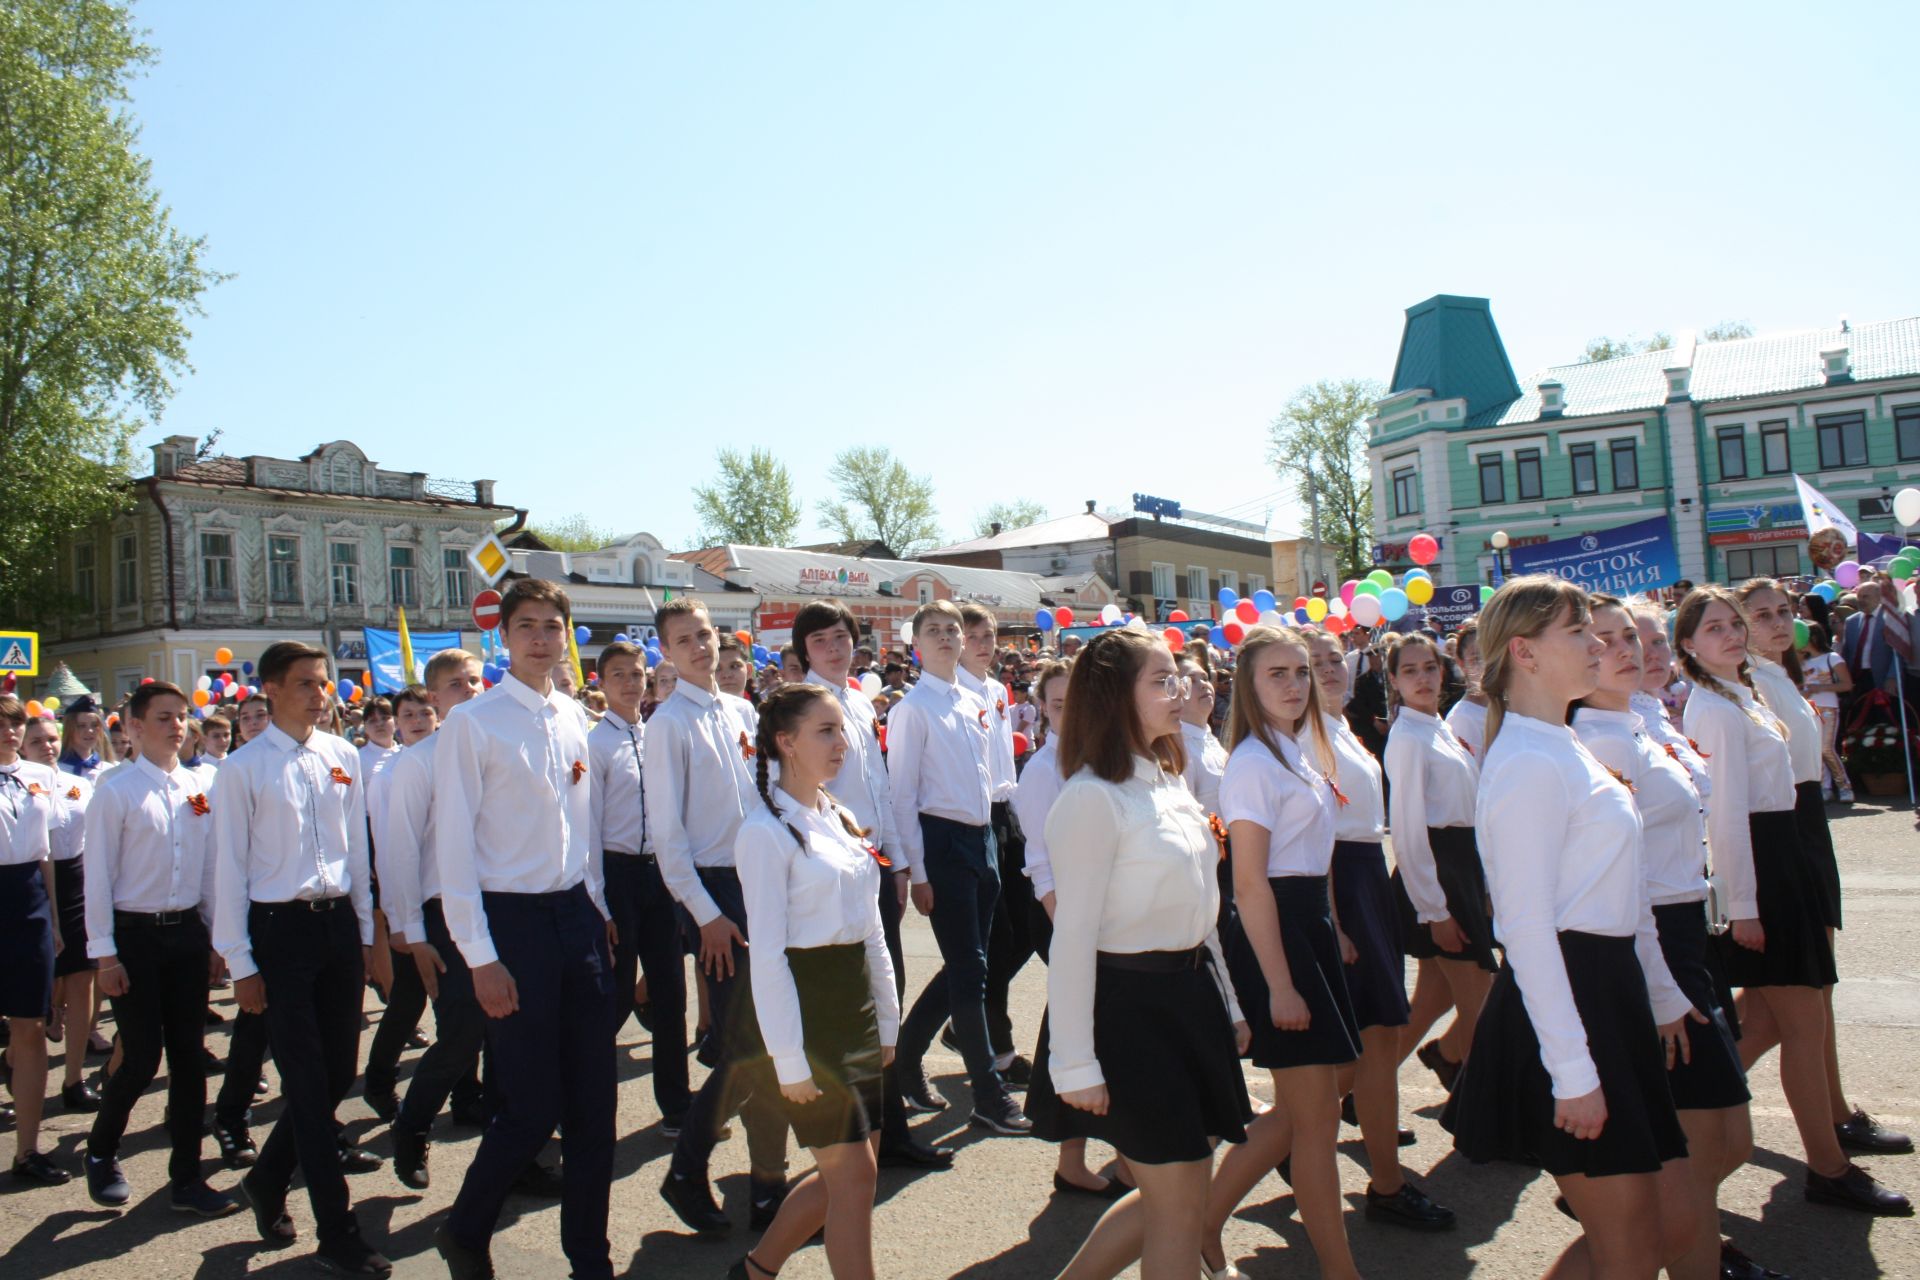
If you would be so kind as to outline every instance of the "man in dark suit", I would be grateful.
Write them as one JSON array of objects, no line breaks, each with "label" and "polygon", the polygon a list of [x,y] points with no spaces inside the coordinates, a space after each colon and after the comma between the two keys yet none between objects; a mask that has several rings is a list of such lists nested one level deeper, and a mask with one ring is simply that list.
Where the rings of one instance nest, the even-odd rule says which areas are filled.
[{"label": "man in dark suit", "polygon": [[1858,612],[1846,619],[1840,653],[1852,676],[1856,696],[1876,688],[1893,689],[1897,656],[1887,637],[1890,620],[1904,625],[1906,620],[1882,608],[1882,590],[1878,581],[1862,581],[1855,590]]}]

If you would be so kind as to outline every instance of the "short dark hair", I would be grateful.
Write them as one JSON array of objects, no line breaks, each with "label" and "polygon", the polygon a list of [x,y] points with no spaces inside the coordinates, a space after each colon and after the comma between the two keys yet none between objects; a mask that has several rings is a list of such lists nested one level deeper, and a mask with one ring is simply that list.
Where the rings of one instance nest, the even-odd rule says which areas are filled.
[{"label": "short dark hair", "polygon": [[850,638],[857,646],[859,638],[858,624],[849,607],[837,599],[810,601],[798,611],[792,629],[792,646],[804,671],[812,671],[807,652],[807,642],[813,635],[842,625],[846,628]]},{"label": "short dark hair", "polygon": [[369,699],[363,709],[363,719],[378,715],[390,717],[395,716],[397,699],[391,700],[383,695]]},{"label": "short dark hair", "polygon": [[188,696],[175,683],[153,680],[138,685],[131,695],[128,706],[128,714],[134,719],[142,719],[151,703],[156,699],[164,696],[177,698],[184,704],[190,703]]},{"label": "short dark hair", "polygon": [[564,621],[571,623],[571,603],[568,594],[559,584],[544,579],[525,578],[513,581],[501,601],[499,627],[503,634],[509,627],[515,613],[524,606],[535,603],[547,603],[553,605],[560,613]]},{"label": "short dark hair", "polygon": [[17,696],[10,694],[0,694],[0,721],[16,724],[24,725],[28,719],[24,704]]},{"label": "short dark hair", "polygon": [[707,616],[711,622],[711,616],[704,603],[697,599],[683,596],[677,599],[667,601],[660,606],[655,615],[654,625],[656,633],[663,643],[666,641],[667,625],[674,618],[699,613]]},{"label": "short dark hair", "polygon": [[234,727],[232,721],[225,712],[210,714],[200,725],[205,730],[210,730],[217,725],[227,730],[230,736]]},{"label": "short dark hair", "polygon": [[630,658],[639,661],[644,671],[645,665],[645,652],[640,646],[627,641],[616,640],[607,644],[595,661],[598,672],[604,672],[609,663],[617,659]]},{"label": "short dark hair", "polygon": [[258,661],[256,673],[262,685],[281,682],[292,667],[298,663],[317,659],[325,663],[331,661],[325,650],[297,641],[279,641],[267,647]]},{"label": "short dark hair", "polygon": [[[432,709],[427,688],[422,684],[415,683],[407,686],[392,697],[388,710],[397,716],[398,709],[408,703],[417,703]],[[374,699],[375,706],[387,699]]]},{"label": "short dark hair", "polygon": [[747,659],[749,666],[752,666],[752,655],[746,644],[734,633],[725,633],[720,636],[716,645],[716,662],[720,654],[735,652]]},{"label": "short dark hair", "polygon": [[970,628],[984,622],[994,626],[997,634],[997,619],[990,611],[977,603],[967,602],[959,606],[963,628]]}]

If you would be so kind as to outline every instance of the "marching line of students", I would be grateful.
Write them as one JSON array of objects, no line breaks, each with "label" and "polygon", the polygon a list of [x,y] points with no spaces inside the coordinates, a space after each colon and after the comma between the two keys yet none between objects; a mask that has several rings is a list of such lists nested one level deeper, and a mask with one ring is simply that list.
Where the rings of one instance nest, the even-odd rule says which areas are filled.
[{"label": "marching line of students", "polygon": [[[335,1110],[356,1077],[364,982],[374,974],[389,1002],[367,1071],[367,1101],[392,1126],[398,1179],[428,1187],[428,1127],[450,1099],[486,1124],[435,1245],[456,1280],[494,1276],[489,1244],[504,1203],[558,1131],[562,1246],[575,1277],[609,1277],[618,1035],[644,973],[654,1041],[654,1099],[675,1150],[661,1195],[699,1236],[729,1234],[707,1167],[732,1115],[747,1127],[754,1244],[728,1275],[766,1280],[820,1230],[836,1278],[870,1280],[877,1167],[946,1168],[954,1153],[914,1138],[905,1116],[946,1107],[923,1063],[944,1025],[965,1059],[977,1127],[1059,1143],[1054,1188],[1111,1201],[1062,1276],[1236,1277],[1221,1230],[1269,1168],[1288,1180],[1323,1274],[1356,1277],[1334,1155],[1343,1112],[1365,1140],[1367,1219],[1423,1231],[1454,1225],[1401,1166],[1397,1065],[1415,1051],[1450,1089],[1442,1123],[1469,1159],[1514,1161],[1550,1172],[1582,1230],[1548,1275],[1770,1276],[1718,1235],[1717,1190],[1753,1147],[1746,1073],[1773,1046],[1805,1153],[1807,1198],[1885,1215],[1912,1211],[1845,1154],[1912,1148],[1847,1101],[1831,1015],[1841,888],[1821,793],[1821,725],[1800,690],[1789,597],[1771,580],[1691,592],[1673,618],[1544,577],[1505,584],[1457,645],[1470,690],[1443,719],[1441,650],[1415,633],[1387,652],[1384,767],[1341,717],[1353,669],[1330,634],[1258,625],[1240,645],[1225,744],[1215,738],[1208,661],[1131,627],[1105,632],[1033,683],[1044,744],[1016,768],[1006,690],[991,677],[992,615],[939,601],[912,619],[924,677],[892,712],[884,753],[869,700],[848,687],[858,623],[837,600],[811,603],[794,623],[795,682],[753,705],[724,689],[725,643],[698,602],[670,601],[655,620],[678,685],[645,719],[645,653],[616,642],[600,658],[607,713],[594,725],[557,679],[573,620],[561,587],[520,580],[501,605],[511,673],[484,695],[476,658],[438,654],[361,751],[331,734],[326,654],[293,641],[268,648],[234,753],[183,763],[191,701],[164,681],[140,685],[124,724],[137,759],[85,784],[15,698],[0,698],[0,1012],[10,1020],[18,1179],[53,1184],[69,1177],[37,1145],[55,975],[89,972],[112,1005],[121,1043],[84,1152],[88,1193],[111,1208],[133,1196],[117,1155],[133,1105],[167,1058],[171,1204],[208,1217],[248,1208],[269,1248],[297,1239],[287,1188],[302,1173],[324,1263],[350,1275],[391,1270],[352,1213]],[[215,1128],[238,1198],[206,1183],[201,1158],[208,983],[225,970],[241,1008]],[[1046,960],[1048,1003],[1031,1066],[1014,1051],[1005,984],[1034,952]],[[931,921],[943,964],[905,1015],[899,917],[908,901]],[[687,1081],[685,956],[707,979],[716,1065],[696,1092]],[[286,1110],[256,1153],[243,1119],[268,1044],[279,1064]],[[437,1032],[400,1097],[395,1065],[427,1000]],[[1693,681],[1681,731],[1656,696],[1676,660]],[[1240,1058],[1270,1073],[1274,1106],[1255,1106]],[[816,1164],[788,1182],[789,1129]],[[1089,1138],[1119,1153],[1110,1173],[1087,1168]],[[90,1033],[91,1012],[66,1027],[69,1060]]]}]

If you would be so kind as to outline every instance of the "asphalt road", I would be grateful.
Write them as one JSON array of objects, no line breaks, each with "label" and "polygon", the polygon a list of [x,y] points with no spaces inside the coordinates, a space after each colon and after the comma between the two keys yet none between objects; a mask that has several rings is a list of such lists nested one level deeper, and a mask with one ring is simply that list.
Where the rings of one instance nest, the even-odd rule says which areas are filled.
[{"label": "asphalt road", "polygon": [[[1099,1203],[1051,1194],[1052,1148],[1033,1140],[976,1136],[951,1112],[918,1122],[922,1137],[955,1142],[961,1149],[955,1169],[930,1176],[883,1170],[876,1214],[876,1255],[882,1277],[991,1280],[1053,1276],[1097,1218]],[[316,1275],[307,1251],[313,1220],[301,1193],[291,1203],[304,1243],[283,1253],[260,1250],[245,1214],[209,1224],[170,1213],[165,1201],[165,1142],[158,1129],[164,1094],[157,1084],[136,1111],[125,1163],[137,1197],[124,1215],[96,1210],[78,1179],[66,1188],[11,1190],[0,1177],[0,1280]],[[1867,802],[1832,812],[1848,900],[1836,1001],[1844,1076],[1854,1102],[1893,1124],[1920,1128],[1920,841],[1911,811]],[[1427,1071],[1411,1062],[1401,1075],[1403,1111],[1420,1136],[1405,1160],[1423,1187],[1460,1213],[1458,1230],[1424,1237],[1366,1222],[1358,1212],[1366,1177],[1355,1132],[1344,1130],[1342,1177],[1352,1212],[1347,1223],[1359,1266],[1369,1277],[1536,1277],[1577,1229],[1554,1210],[1552,1181],[1509,1166],[1472,1166],[1454,1155],[1436,1119],[1443,1095]],[[1771,1056],[1753,1074],[1756,1157],[1724,1189],[1723,1229],[1758,1258],[1803,1280],[1920,1276],[1920,1222],[1873,1219],[1803,1201],[1798,1144]],[[660,1137],[648,1083],[649,1047],[632,1026],[620,1047],[622,1082],[612,1236],[617,1269],[648,1278],[719,1277],[747,1246],[744,1141],[738,1136],[717,1151],[712,1169],[738,1226],[733,1241],[705,1245],[684,1234],[657,1194],[670,1145]],[[364,1231],[394,1259],[401,1280],[445,1275],[430,1241],[478,1138],[439,1130],[433,1155],[434,1186],[423,1195],[405,1189],[387,1168],[349,1180]],[[1260,1185],[1228,1229],[1228,1251],[1251,1277],[1317,1274],[1288,1187],[1275,1176]],[[511,1200],[493,1249],[498,1272],[505,1279],[564,1276],[556,1204]],[[1023,1044],[1030,1044],[1044,1004],[1044,970],[1035,962],[1018,978],[1014,1016]],[[64,1166],[77,1171],[88,1118],[61,1113],[56,1103],[46,1125],[47,1143]],[[910,988],[916,991],[937,966],[931,932],[916,917],[907,930]],[[341,1107],[341,1117],[371,1150],[389,1155],[389,1138],[356,1094]],[[1920,1196],[1920,1155],[1872,1160],[1873,1172],[1890,1185]],[[929,1058],[937,1083],[962,1107],[967,1095],[956,1057]],[[795,1280],[828,1276],[824,1253],[815,1247],[797,1255],[781,1273]],[[215,1030],[208,1040],[224,1057],[226,1033]],[[1271,1096],[1265,1079],[1252,1072],[1254,1092]],[[224,1188],[236,1175],[219,1171],[212,1180]],[[380,1017],[379,1001],[368,999],[369,1020]]]}]

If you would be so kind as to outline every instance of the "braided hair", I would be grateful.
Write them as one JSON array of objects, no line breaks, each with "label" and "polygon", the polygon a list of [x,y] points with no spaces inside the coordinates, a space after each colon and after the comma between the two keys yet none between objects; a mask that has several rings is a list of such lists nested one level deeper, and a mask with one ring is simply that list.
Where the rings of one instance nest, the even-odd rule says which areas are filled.
[{"label": "braided hair", "polygon": [[[804,852],[806,843],[800,832],[783,818],[772,797],[771,763],[778,755],[778,735],[792,731],[820,700],[836,701],[834,692],[825,686],[809,683],[783,684],[769,694],[759,707],[759,721],[755,745],[755,775],[757,791],[768,810],[788,831]],[[858,839],[865,839],[872,831],[859,826],[850,812],[822,786],[821,792],[849,834]]]},{"label": "braided hair", "polygon": [[[1717,603],[1728,605],[1741,625],[1745,626],[1745,615],[1735,594],[1720,585],[1709,585],[1695,588],[1682,602],[1674,618],[1674,645],[1685,673],[1696,686],[1706,688],[1727,699],[1758,724],[1785,737],[1789,731],[1785,721],[1776,717],[1770,720],[1745,705],[1725,683],[1706,669],[1684,643],[1697,631],[1707,607]],[[1738,681],[1751,693],[1757,706],[1768,706],[1764,693],[1754,684],[1748,658],[1743,654],[1736,673]]]}]

